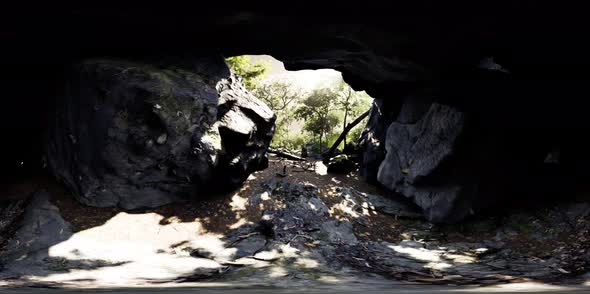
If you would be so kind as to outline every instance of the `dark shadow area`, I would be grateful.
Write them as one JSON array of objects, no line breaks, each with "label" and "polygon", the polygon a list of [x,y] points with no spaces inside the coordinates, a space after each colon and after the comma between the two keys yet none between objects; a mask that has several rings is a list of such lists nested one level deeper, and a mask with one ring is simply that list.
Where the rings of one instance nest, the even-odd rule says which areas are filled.
[{"label": "dark shadow area", "polygon": [[[590,194],[587,186],[590,151],[587,99],[589,65],[585,9],[569,5],[516,1],[495,4],[399,3],[368,5],[340,3],[291,3],[286,7],[252,5],[247,8],[219,2],[194,8],[167,5],[107,8],[40,6],[5,11],[0,19],[6,51],[0,67],[1,109],[0,200],[0,278],[5,268],[11,270],[6,278],[31,277],[31,283],[52,285],[52,278],[77,284],[102,282],[91,275],[103,271],[105,279],[139,278],[149,284],[210,281],[290,284],[294,279],[346,286],[357,278],[382,278],[431,284],[488,285],[525,281],[587,285],[590,266]],[[271,110],[252,96],[244,81],[228,69],[223,57],[266,52],[284,61],[288,70],[328,68],[338,70],[353,89],[364,90],[375,98],[355,156],[359,164],[351,173],[329,174],[319,159],[298,162],[265,156],[278,120]]]}]

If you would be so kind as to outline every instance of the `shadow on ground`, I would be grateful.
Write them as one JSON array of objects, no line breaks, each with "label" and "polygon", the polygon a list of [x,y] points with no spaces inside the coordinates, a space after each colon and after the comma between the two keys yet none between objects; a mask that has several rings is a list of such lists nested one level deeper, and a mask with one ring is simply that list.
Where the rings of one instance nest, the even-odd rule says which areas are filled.
[{"label": "shadow on ground", "polygon": [[[335,175],[325,173],[320,165],[314,170],[309,166],[272,157],[269,169],[253,174],[240,190],[190,203],[175,204],[143,211],[123,211],[119,209],[86,207],[79,204],[62,188],[49,179],[37,179],[15,186],[11,193],[25,193],[34,194],[15,235],[3,245],[0,278],[8,285],[111,286],[146,285],[172,285],[197,283],[229,283],[233,285],[263,285],[285,287],[296,285],[389,285],[395,280],[403,282],[454,285],[495,285],[518,282],[566,282],[584,284],[587,261],[586,237],[590,207],[579,205],[567,208],[553,207],[536,214],[525,213],[470,221],[458,226],[434,226],[422,220],[413,206],[394,198],[359,180],[353,174]],[[288,176],[277,176],[284,172],[286,166]]]}]

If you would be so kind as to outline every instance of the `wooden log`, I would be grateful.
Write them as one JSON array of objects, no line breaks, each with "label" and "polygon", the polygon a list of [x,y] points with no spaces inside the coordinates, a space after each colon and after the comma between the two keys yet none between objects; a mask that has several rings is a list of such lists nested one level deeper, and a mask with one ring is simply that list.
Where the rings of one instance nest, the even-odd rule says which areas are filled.
[{"label": "wooden log", "polygon": [[277,155],[276,156],[291,160],[298,161],[306,161],[306,159],[290,153],[283,151],[269,148],[267,152],[273,154]]},{"label": "wooden log", "polygon": [[328,163],[331,158],[333,157],[336,150],[338,146],[344,139],[350,130],[353,128],[365,118],[367,117],[371,110],[367,110],[367,111],[358,117],[352,122],[346,126],[346,127],[332,146],[324,158],[324,163]]}]

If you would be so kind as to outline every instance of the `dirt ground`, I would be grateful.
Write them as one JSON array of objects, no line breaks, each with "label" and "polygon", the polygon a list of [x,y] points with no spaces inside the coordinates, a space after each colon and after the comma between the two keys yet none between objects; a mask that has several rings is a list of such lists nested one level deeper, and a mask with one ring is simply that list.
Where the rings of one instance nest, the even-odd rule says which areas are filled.
[{"label": "dirt ground", "polygon": [[[329,174],[325,172],[326,167],[320,161],[314,160],[307,163],[300,163],[279,158],[271,155],[268,169],[253,173],[240,189],[219,195],[209,195],[202,199],[196,199],[192,202],[172,204],[152,209],[125,211],[129,213],[138,213],[153,212],[166,217],[162,222],[171,221],[189,222],[197,220],[204,224],[207,231],[214,233],[224,233],[234,224],[239,221],[258,220],[262,214],[261,210],[250,210],[238,213],[232,210],[232,203],[236,195],[246,198],[264,191],[263,183],[271,178],[277,178],[284,182],[296,184],[311,184],[319,188],[319,195],[328,206],[334,205],[338,200],[336,190],[340,187],[349,187],[365,193],[396,197],[394,193],[367,183],[358,177],[358,171],[347,174]],[[86,206],[79,203],[60,185],[51,179],[43,178],[34,179],[35,185],[28,182],[21,183],[16,189],[22,193],[27,190],[34,191],[41,189],[46,189],[52,197],[52,201],[60,210],[65,219],[69,222],[79,231],[101,225],[106,221],[123,210],[116,208],[99,208]],[[393,218],[389,215],[380,215],[372,217],[371,222],[363,224],[355,223],[353,225],[358,236],[378,241],[399,241],[401,233],[407,225],[404,221]],[[276,175],[283,173],[285,166],[288,176],[282,177]],[[315,164],[319,167],[314,170]]]},{"label": "dirt ground", "polygon": [[[126,211],[127,215],[153,213],[161,216],[160,225],[184,223],[198,223],[206,233],[224,234],[246,223],[255,223],[261,219],[264,209],[251,206],[246,209],[238,209],[250,198],[265,191],[264,184],[270,179],[285,183],[313,185],[319,189],[317,195],[330,209],[330,217],[345,219],[351,223],[354,233],[358,239],[366,242],[399,244],[403,242],[418,242],[427,248],[444,248],[448,245],[468,244],[485,244],[489,250],[484,253],[459,252],[470,258],[486,260],[496,268],[498,259],[502,261],[501,267],[512,270],[528,271],[531,263],[543,264],[543,269],[555,273],[550,275],[544,275],[541,281],[546,282],[567,281],[577,283],[585,282],[590,265],[590,243],[588,239],[590,228],[590,205],[585,201],[561,203],[550,203],[545,207],[532,210],[506,210],[501,214],[470,219],[455,225],[434,225],[421,219],[400,217],[380,212],[371,213],[366,221],[351,218],[334,207],[343,200],[340,192],[343,187],[351,188],[364,193],[390,197],[407,202],[403,197],[369,184],[360,179],[356,170],[348,174],[328,174],[322,162],[312,160],[303,163],[282,159],[271,155],[268,169],[253,173],[240,189],[220,195],[212,195],[189,202],[173,204],[153,209]],[[117,208],[98,208],[81,205],[60,185],[48,177],[39,177],[21,182],[2,192],[3,198],[14,198],[41,190],[48,190],[52,202],[59,210],[64,219],[72,225],[75,233],[101,226],[123,211]],[[363,271],[376,273],[388,277],[389,268],[384,269],[379,260],[370,261],[357,257],[360,261],[357,268]],[[432,271],[432,277],[413,279],[428,283],[457,283],[447,277],[438,276]],[[511,267],[510,263],[517,260],[528,263],[519,268],[515,265]],[[456,249],[448,249],[447,255]],[[357,256],[363,256],[361,252],[356,252]],[[400,276],[390,276],[396,279]]]},{"label": "dirt ground", "polygon": [[[379,213],[371,216],[370,222],[359,223],[353,222],[354,233],[360,238],[368,240],[396,242],[408,238],[403,233],[413,229],[428,233],[430,238],[442,239],[448,242],[479,242],[492,239],[498,234],[497,228],[506,227],[510,236],[506,241],[512,249],[520,253],[540,257],[551,255],[554,250],[564,250],[574,245],[580,248],[577,253],[586,252],[588,246],[583,244],[588,237],[587,233],[590,226],[590,221],[585,215],[571,221],[564,212],[559,212],[558,206],[549,206],[538,211],[510,214],[472,219],[457,225],[434,225],[421,220],[399,219],[390,215]],[[358,170],[347,174],[327,174],[324,165],[318,160],[305,163],[287,160],[271,155],[268,169],[253,173],[239,190],[219,195],[210,195],[204,199],[197,199],[193,202],[167,205],[155,209],[126,211],[130,213],[154,212],[165,217],[163,222],[175,221],[188,222],[197,220],[204,224],[207,231],[214,233],[223,233],[239,221],[253,221],[259,219],[262,213],[261,209],[237,213],[231,208],[236,195],[246,198],[264,191],[263,183],[271,178],[277,178],[284,182],[298,184],[307,183],[318,187],[320,192],[318,196],[330,207],[338,202],[337,189],[341,187],[350,187],[364,193],[380,195],[399,199],[403,197],[392,192],[367,183],[359,177]],[[116,208],[98,208],[85,206],[76,201],[64,188],[50,179],[36,179],[36,185],[23,184],[19,191],[30,189],[34,191],[40,188],[47,189],[66,220],[73,224],[76,230],[83,230],[100,225],[123,210]],[[536,238],[540,233],[552,238]],[[288,176],[279,177],[286,168]],[[576,269],[576,271],[585,270],[584,266]]]}]

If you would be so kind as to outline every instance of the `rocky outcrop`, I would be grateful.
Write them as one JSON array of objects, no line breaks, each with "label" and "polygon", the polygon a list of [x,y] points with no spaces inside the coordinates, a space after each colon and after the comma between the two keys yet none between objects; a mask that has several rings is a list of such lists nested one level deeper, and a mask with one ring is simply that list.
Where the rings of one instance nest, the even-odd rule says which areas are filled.
[{"label": "rocky outcrop", "polygon": [[275,127],[274,122],[276,118],[272,111],[262,102],[248,93],[238,76],[233,75],[228,79],[223,80],[216,86],[219,93],[218,121],[216,124],[219,131],[222,147],[217,169],[216,180],[233,187],[242,183],[251,172],[266,168],[268,164],[266,152],[274,134]]},{"label": "rocky outcrop", "polygon": [[394,121],[400,108],[401,101],[396,101],[376,99],[371,107],[369,119],[359,141],[360,145],[363,149],[362,154],[360,172],[361,176],[370,183],[378,184],[377,175],[379,166],[386,156],[385,143],[388,126]]},{"label": "rocky outcrop", "polygon": [[346,174],[351,172],[355,170],[356,164],[348,155],[344,154],[340,154],[330,159],[328,163],[327,170],[330,173],[337,173]]},{"label": "rocky outcrop", "polygon": [[25,208],[28,202],[27,199],[21,199],[17,200],[1,201],[0,204],[0,252],[11,235],[14,233],[18,222],[25,212]]},{"label": "rocky outcrop", "polygon": [[185,200],[205,189],[232,188],[244,181],[251,172],[265,167],[266,161],[265,153],[274,131],[275,116],[269,108],[246,91],[239,77],[230,74],[223,60],[211,58],[205,67],[194,66],[191,71],[177,67],[165,67],[136,62],[102,59],[87,60],[75,66],[71,71],[65,90],[58,100],[56,112],[51,124],[47,141],[47,158],[51,171],[69,187],[81,202],[95,207],[118,206],[127,209],[158,206],[175,201]]},{"label": "rocky outcrop", "polygon": [[0,258],[0,264],[4,267],[0,273],[1,279],[14,278],[26,274],[41,274],[45,271],[38,267],[49,266],[48,257],[49,259],[48,248],[54,245],[64,241],[71,237],[73,233],[71,225],[63,219],[57,207],[49,202],[50,195],[45,191],[38,191],[31,196],[27,204],[22,209],[22,217],[17,221],[16,230],[8,240]]},{"label": "rocky outcrop", "polygon": [[[547,138],[542,136],[543,128],[550,129],[550,122],[537,122],[533,124],[528,118],[520,115],[531,105],[514,102],[523,94],[513,84],[510,73],[497,64],[488,68],[474,70],[471,79],[474,83],[468,87],[450,87],[418,91],[405,97],[403,104],[395,119],[388,127],[385,136],[386,155],[379,167],[377,178],[380,184],[409,198],[422,208],[427,219],[433,222],[453,223],[492,207],[527,204],[533,201],[539,201],[558,184],[555,177],[544,171],[548,167],[542,162],[550,148]],[[453,97],[479,97],[458,103]],[[503,102],[510,103],[510,107],[504,107]]]},{"label": "rocky outcrop", "polygon": [[434,103],[423,117],[414,124],[409,123],[395,122],[390,125],[387,131],[386,144],[387,155],[379,167],[378,179],[381,184],[406,196],[413,197],[415,202],[424,209],[426,217],[432,221],[441,221],[462,218],[469,210],[459,206],[460,199],[463,187],[456,184],[453,178],[449,177],[442,181],[436,179],[443,165],[452,155],[459,137],[463,132],[465,120],[464,114],[451,107]]}]

